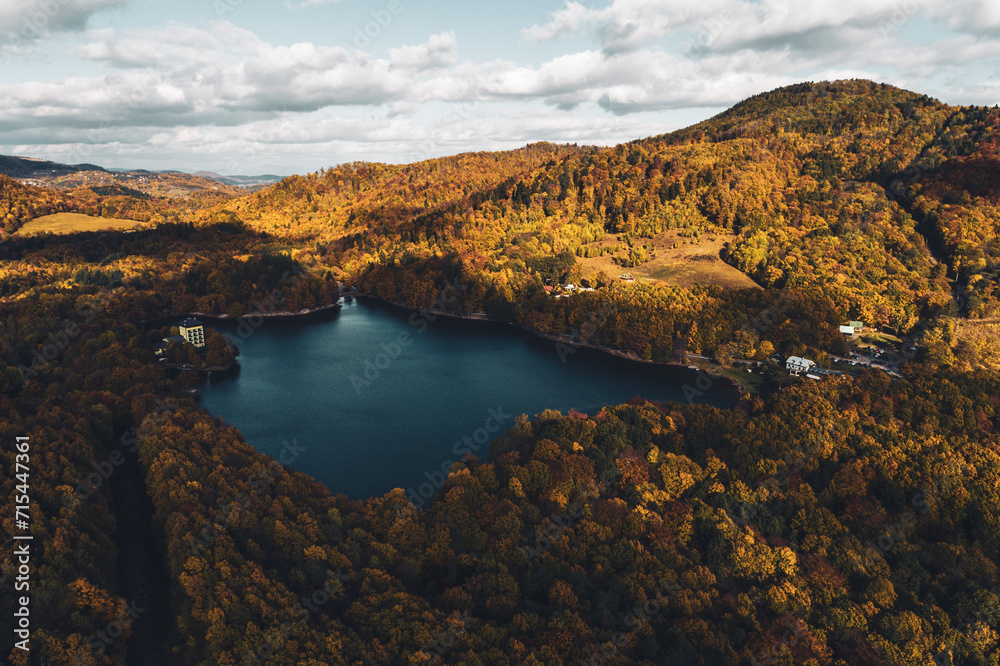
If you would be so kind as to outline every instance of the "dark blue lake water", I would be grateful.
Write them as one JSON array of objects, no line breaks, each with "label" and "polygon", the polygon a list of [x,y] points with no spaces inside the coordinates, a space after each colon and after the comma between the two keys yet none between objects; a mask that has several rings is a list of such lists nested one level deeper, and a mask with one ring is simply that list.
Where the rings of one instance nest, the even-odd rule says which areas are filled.
[{"label": "dark blue lake water", "polygon": [[[415,490],[469,450],[486,460],[491,440],[507,431],[518,414],[534,415],[546,409],[594,413],[605,405],[619,404],[637,395],[652,400],[686,401],[681,387],[695,382],[694,372],[685,368],[657,366],[624,359],[581,347],[562,361],[555,344],[504,324],[437,317],[431,322],[419,314],[388,305],[353,302],[327,315],[299,318],[268,319],[240,344],[239,372],[223,377],[214,376],[201,389],[204,408],[239,428],[251,445],[324,483],[334,492],[358,498],[380,495],[396,487]],[[733,405],[739,397],[728,382],[717,382],[698,400],[721,407]],[[236,333],[235,321],[207,322],[223,333]]]}]

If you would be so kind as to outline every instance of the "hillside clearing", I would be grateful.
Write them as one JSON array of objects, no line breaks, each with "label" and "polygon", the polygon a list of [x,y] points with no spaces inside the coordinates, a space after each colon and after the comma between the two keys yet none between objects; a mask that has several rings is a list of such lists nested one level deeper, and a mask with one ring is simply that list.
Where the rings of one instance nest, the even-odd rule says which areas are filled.
[{"label": "hillside clearing", "polygon": [[[614,262],[611,254],[589,258],[577,257],[577,261],[583,268],[584,276],[603,271],[613,276],[627,273],[639,280],[688,288],[698,285],[712,285],[732,289],[760,288],[750,277],[721,260],[720,253],[726,243],[733,239],[734,235],[721,233],[703,236],[698,240],[682,237],[676,229],[659,234],[653,239],[638,239],[637,243],[652,244],[656,250],[656,257],[635,267],[624,268]],[[609,235],[605,240],[591,245],[597,247],[623,244],[616,237]]]},{"label": "hillside clearing", "polygon": [[994,370],[1000,369],[1000,321],[992,320],[968,320],[960,321],[956,331],[956,338],[959,345],[967,348],[966,356],[971,358],[971,364],[975,367],[982,367]]},{"label": "hillside clearing", "polygon": [[117,230],[135,229],[142,227],[144,223],[136,221],[102,217],[97,217],[76,213],[57,213],[37,218],[27,223],[15,233],[19,235],[34,235],[46,233],[59,234],[65,234],[88,231]]}]

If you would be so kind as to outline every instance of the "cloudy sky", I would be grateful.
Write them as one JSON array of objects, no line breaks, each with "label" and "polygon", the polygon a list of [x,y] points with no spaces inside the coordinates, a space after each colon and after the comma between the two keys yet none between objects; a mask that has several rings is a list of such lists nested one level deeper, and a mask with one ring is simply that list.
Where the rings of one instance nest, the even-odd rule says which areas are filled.
[{"label": "cloudy sky", "polygon": [[1000,103],[1000,3],[995,0],[584,0],[510,0],[485,2],[417,0],[0,0],[0,153],[119,168],[210,170],[225,174],[301,173],[353,160],[404,162],[473,150],[514,148],[536,140],[609,145],[683,127],[708,117],[750,95],[800,81],[866,77],[925,93],[951,104]]}]

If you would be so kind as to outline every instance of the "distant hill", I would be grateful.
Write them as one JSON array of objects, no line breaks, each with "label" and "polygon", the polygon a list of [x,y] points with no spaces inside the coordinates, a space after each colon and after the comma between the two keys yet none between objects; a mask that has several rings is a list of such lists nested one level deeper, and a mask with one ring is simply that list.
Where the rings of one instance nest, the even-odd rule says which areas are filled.
[{"label": "distant hill", "polygon": [[99,185],[87,188],[95,194],[99,196],[123,196],[146,200],[150,199],[152,196],[142,191],[117,184],[103,186]]},{"label": "distant hill", "polygon": [[270,174],[251,176],[238,175],[226,176],[213,172],[205,171],[199,171],[193,174],[193,175],[211,179],[230,185],[241,187],[256,187],[270,185],[281,181],[283,177]]},{"label": "distant hill", "polygon": [[[154,225],[167,221],[177,221],[204,208],[216,206],[246,192],[245,188],[238,187],[200,176],[178,172],[164,172],[138,171],[116,172],[91,165],[70,166],[36,160],[4,157],[4,164],[19,175],[0,175],[0,233],[13,234],[30,222],[47,216],[64,215],[52,229],[43,225],[43,230],[62,233],[80,230],[80,224],[60,224],[74,215],[146,223]],[[28,167],[47,165],[43,170],[28,171]]]},{"label": "distant hill", "polygon": [[[152,197],[176,201],[185,200],[184,208],[194,210],[220,203],[277,180],[277,176],[242,177],[246,182],[233,184],[209,177],[177,171],[153,171],[141,169],[128,170],[110,169],[91,164],[69,165],[23,157],[0,156],[0,175],[5,175],[29,185],[67,192],[81,189],[83,198],[122,196],[142,199]],[[0,223],[7,222],[6,227],[17,226],[22,222],[9,219]]]},{"label": "distant hill", "polygon": [[280,181],[283,177],[269,174],[254,176],[224,176],[214,172],[202,171],[192,174],[176,170],[153,171],[144,169],[110,169],[91,164],[70,165],[33,158],[12,156],[0,156],[0,174],[26,181],[30,184],[65,190],[81,187],[94,188],[102,195],[112,192],[99,192],[100,188],[124,188],[154,196],[179,197],[205,191],[221,191],[231,196],[240,190],[257,189]]},{"label": "distant hill", "polygon": [[0,174],[6,175],[16,178],[29,178],[35,176],[47,176],[62,175],[86,171],[107,172],[103,167],[89,164],[68,165],[39,159],[13,156],[0,156]]},{"label": "distant hill", "polygon": [[27,222],[36,218],[57,213],[77,212],[82,204],[81,200],[66,193],[23,184],[12,178],[5,175],[0,175],[0,229],[7,234],[13,234]]}]

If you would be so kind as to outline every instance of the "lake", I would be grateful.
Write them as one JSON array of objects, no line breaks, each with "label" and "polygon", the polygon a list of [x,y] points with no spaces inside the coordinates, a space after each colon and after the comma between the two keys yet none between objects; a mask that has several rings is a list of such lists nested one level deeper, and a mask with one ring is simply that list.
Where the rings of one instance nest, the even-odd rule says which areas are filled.
[{"label": "lake", "polygon": [[[357,499],[383,494],[395,487],[426,494],[442,481],[441,471],[471,450],[483,461],[489,456],[489,442],[509,429],[518,414],[534,415],[546,409],[594,414],[603,406],[619,404],[637,396],[653,400],[686,402],[683,385],[695,386],[696,374],[687,368],[640,363],[583,347],[561,357],[556,344],[506,324],[425,315],[386,304],[354,301],[328,313],[300,318],[270,318],[240,344],[239,371],[213,375],[201,388],[201,406],[238,428],[254,448],[316,478],[335,492]],[[716,381],[697,401],[724,407],[734,405],[739,395],[729,382]],[[237,322],[218,320],[205,323],[230,336],[237,332]]]}]

